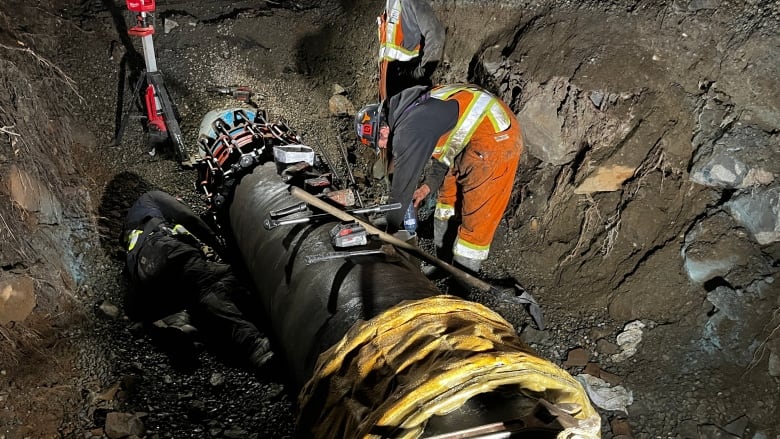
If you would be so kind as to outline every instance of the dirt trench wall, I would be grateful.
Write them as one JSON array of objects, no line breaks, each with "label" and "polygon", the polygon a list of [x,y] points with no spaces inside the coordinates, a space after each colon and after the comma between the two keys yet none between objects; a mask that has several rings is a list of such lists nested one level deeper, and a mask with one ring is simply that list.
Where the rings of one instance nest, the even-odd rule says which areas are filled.
[{"label": "dirt trench wall", "polygon": [[[523,237],[522,262],[543,273],[543,266],[555,266],[557,287],[589,297],[609,297],[611,313],[618,319],[648,318],[670,321],[699,304],[702,284],[718,276],[734,288],[744,288],[775,271],[777,217],[771,218],[773,198],[747,215],[769,215],[764,238],[743,229],[734,257],[741,261],[718,273],[694,279],[686,269],[683,241],[693,226],[720,212],[734,210],[728,205],[743,194],[777,190],[777,103],[778,67],[769,54],[779,45],[776,34],[747,39],[755,33],[761,33],[761,21],[733,21],[729,8],[693,10],[683,8],[647,9],[614,15],[586,8],[526,14],[516,26],[484,43],[471,69],[477,80],[497,90],[516,110],[524,128],[527,152],[511,218]],[[722,159],[726,164],[714,162],[713,155],[728,148],[751,152]],[[731,182],[714,179],[719,169],[731,164]],[[739,16],[756,18],[763,10],[758,6]],[[746,225],[735,215],[728,230]],[[669,292],[660,303],[655,289]],[[678,286],[690,284],[688,292]],[[710,231],[716,237],[723,231]]]},{"label": "dirt trench wall", "polygon": [[[780,73],[776,60],[780,39],[776,31],[780,15],[773,2],[578,2],[472,1],[436,0],[431,3],[447,29],[445,59],[436,76],[439,83],[475,82],[499,94],[515,111],[523,125],[526,148],[507,215],[511,231],[504,250],[514,255],[506,269],[531,287],[575,309],[581,304],[601,303],[616,321],[647,319],[672,323],[703,308],[718,315],[700,335],[716,349],[725,326],[718,323],[725,313],[740,323],[734,344],[748,346],[776,305],[780,228],[779,204],[780,146],[778,136]],[[373,11],[343,1],[357,27],[352,35],[360,51],[334,47],[334,56],[349,52],[357,79],[349,93],[358,106],[373,100],[375,77],[369,55],[375,53]],[[738,320],[753,308],[762,309],[759,318]],[[742,363],[745,356],[727,353],[728,361]]]},{"label": "dirt trench wall", "polygon": [[61,100],[50,90],[66,90],[62,94],[74,100],[79,99],[72,82],[49,58],[56,52],[56,41],[39,35],[33,36],[36,24],[22,25],[25,16],[36,17],[35,13],[24,14],[24,6],[19,4],[12,21],[5,10],[0,10],[0,100],[0,273],[0,366],[13,364],[19,354],[35,344],[35,340],[48,332],[52,320],[75,318],[68,310],[75,290],[84,277],[84,254],[95,242],[89,195],[81,184],[74,149],[79,140],[74,138],[71,127],[76,123],[67,116],[71,109],[71,102]]}]

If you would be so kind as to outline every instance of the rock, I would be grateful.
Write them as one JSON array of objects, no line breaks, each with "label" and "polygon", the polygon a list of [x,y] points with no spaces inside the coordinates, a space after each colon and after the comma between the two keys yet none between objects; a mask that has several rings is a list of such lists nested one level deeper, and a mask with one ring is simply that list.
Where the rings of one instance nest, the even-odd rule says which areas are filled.
[{"label": "rock", "polygon": [[568,352],[567,358],[563,364],[564,367],[576,367],[585,366],[588,362],[590,354],[586,349],[580,348],[576,348]]},{"label": "rock", "polygon": [[771,352],[769,356],[768,363],[768,372],[770,376],[776,377],[780,377],[780,355],[776,352]]},{"label": "rock", "polygon": [[120,312],[117,306],[114,305],[107,301],[103,301],[99,306],[99,308],[104,314],[106,316],[112,319],[116,319],[119,316]]},{"label": "rock", "polygon": [[595,172],[591,173],[578,187],[574,189],[574,194],[588,194],[598,192],[609,192],[619,190],[624,182],[634,175],[635,168],[618,165],[609,165],[611,166],[598,167]]},{"label": "rock", "polygon": [[692,147],[696,151],[691,164],[690,180],[700,184],[721,188],[749,188],[759,185],[768,186],[780,172],[780,161],[776,160],[777,150],[777,139],[771,133],[774,128],[759,126],[761,117],[753,117],[752,111],[747,111],[736,116],[731,107],[714,92],[710,91],[703,99],[703,103],[696,117],[697,123],[697,132],[692,140]]},{"label": "rock", "polygon": [[347,92],[345,88],[339,84],[334,82],[333,87],[333,92],[332,90],[333,95],[346,95]]},{"label": "rock", "polygon": [[599,339],[596,344],[598,352],[603,354],[610,355],[616,354],[620,350],[619,346],[604,339]]},{"label": "rock", "polygon": [[140,436],[144,434],[145,430],[143,423],[137,415],[128,413],[111,412],[106,415],[106,420],[104,429],[107,437],[111,439],[120,439],[132,435]]},{"label": "rock", "polygon": [[589,95],[589,97],[591,101],[595,107],[601,109],[601,106],[604,100],[605,95],[603,91],[599,90],[595,90],[597,91],[592,91]]},{"label": "rock", "polygon": [[711,302],[719,311],[724,313],[730,320],[738,320],[746,314],[745,310],[746,308],[744,302],[746,299],[742,294],[730,288],[723,286],[719,286],[714,290],[707,293],[707,300]]},{"label": "rock", "polygon": [[745,164],[729,156],[717,156],[700,168],[695,170],[691,175],[691,180],[701,184],[713,187],[719,187],[734,188],[739,186],[744,177],[747,173],[747,168]]},{"label": "rock", "polygon": [[623,378],[617,375],[611,373],[604,370],[600,367],[599,363],[591,362],[587,364],[582,373],[601,379],[608,383],[612,385],[620,384],[623,380]]},{"label": "rock", "polygon": [[702,348],[707,352],[713,354],[717,354],[722,360],[742,366],[748,365],[752,359],[752,351],[743,347],[748,346],[754,341],[756,334],[743,324],[751,313],[746,310],[744,316],[737,320],[732,320],[724,312],[717,312],[713,314],[705,324],[702,333]]},{"label": "rock", "polygon": [[166,34],[170,33],[173,29],[179,26],[179,24],[175,21],[171,19],[166,18],[164,21],[164,33]]},{"label": "rock", "polygon": [[627,419],[623,418],[614,418],[610,421],[610,425],[613,435],[618,436],[622,435],[628,437],[632,437],[632,432],[631,428]]},{"label": "rock", "polygon": [[224,375],[220,373],[215,372],[210,376],[209,383],[213,386],[218,386],[224,383],[225,379]]},{"label": "rock", "polygon": [[600,368],[599,374],[599,378],[612,385],[617,385],[623,382],[623,377],[617,375],[606,371]]},{"label": "rock", "polygon": [[558,102],[560,98],[554,95],[556,91],[553,84],[551,90],[545,89],[543,93],[532,97],[528,100],[517,116],[518,120],[523,128],[523,134],[525,145],[531,155],[545,162],[557,165],[562,165],[570,162],[575,156],[578,150],[576,145],[565,142],[562,131],[564,122],[563,118],[558,111]]},{"label": "rock", "polygon": [[355,116],[356,110],[352,102],[345,96],[337,94],[332,96],[329,100],[329,111],[331,115],[336,116]]},{"label": "rock", "polygon": [[612,333],[612,329],[605,326],[598,326],[590,328],[588,332],[588,337],[594,340],[598,340],[604,338],[608,336]]},{"label": "rock", "polygon": [[42,224],[52,225],[61,223],[63,215],[61,203],[52,193],[39,179],[14,165],[12,165],[5,179],[6,183],[5,189],[17,204],[29,212],[34,212],[38,213],[38,221]]},{"label": "rock", "polygon": [[748,424],[748,417],[743,415],[739,417],[725,426],[724,430],[729,433],[739,437],[742,437]]},{"label": "rock", "polygon": [[32,278],[25,276],[19,276],[8,281],[0,283],[0,324],[6,324],[13,321],[18,322],[22,322],[30,315],[36,304],[36,298]]},{"label": "rock", "polygon": [[544,331],[536,329],[529,325],[524,329],[522,333],[522,337],[525,342],[530,345],[545,345],[549,344],[552,337],[549,331]]},{"label": "rock", "polygon": [[723,212],[700,220],[685,236],[685,242],[681,251],[684,261],[683,265],[687,275],[692,281],[701,284],[718,277],[726,278],[731,284],[742,284],[751,283],[755,269],[766,265],[760,250],[748,234],[741,230],[736,228],[732,217]]},{"label": "rock", "polygon": [[764,245],[780,241],[780,186],[771,188],[761,189],[742,194],[728,202],[726,206],[733,217],[744,227],[750,231],[759,244]]},{"label": "rock", "polygon": [[96,396],[96,400],[109,401],[114,400],[120,388],[120,383],[117,382],[113,385],[101,393]]},{"label": "rock", "polygon": [[683,420],[678,426],[677,431],[679,439],[699,439],[698,430],[698,426],[696,422],[692,420]]}]

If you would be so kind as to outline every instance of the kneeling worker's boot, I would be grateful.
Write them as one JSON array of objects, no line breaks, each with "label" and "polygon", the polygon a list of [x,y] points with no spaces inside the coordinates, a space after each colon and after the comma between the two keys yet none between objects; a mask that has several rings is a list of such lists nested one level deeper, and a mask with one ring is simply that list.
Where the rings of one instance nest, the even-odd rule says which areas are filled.
[{"label": "kneeling worker's boot", "polygon": [[[434,232],[433,240],[436,250],[436,258],[444,262],[450,263],[452,259],[452,253],[451,249],[445,250],[444,243],[444,238],[449,224],[449,220],[434,218],[433,222]],[[422,268],[423,272],[428,279],[435,280],[441,279],[449,275],[445,270],[434,265],[427,265]]]},{"label": "kneeling worker's boot", "polygon": [[465,271],[474,276],[478,275],[481,268],[482,260],[474,259],[470,258],[460,255],[455,255],[453,259],[453,263],[456,267],[461,269]]},{"label": "kneeling worker's boot", "polygon": [[255,346],[254,350],[250,353],[249,360],[250,365],[255,368],[260,368],[266,364],[273,356],[274,354],[270,347],[270,343],[268,339],[264,337],[259,339]]},{"label": "kneeling worker's boot", "polygon": [[[473,259],[460,255],[455,255],[453,259],[453,266],[458,269],[463,271],[472,276],[478,277],[481,266],[482,260]],[[457,276],[453,276],[455,281],[455,285],[465,292],[470,292],[474,286],[465,282]]]}]

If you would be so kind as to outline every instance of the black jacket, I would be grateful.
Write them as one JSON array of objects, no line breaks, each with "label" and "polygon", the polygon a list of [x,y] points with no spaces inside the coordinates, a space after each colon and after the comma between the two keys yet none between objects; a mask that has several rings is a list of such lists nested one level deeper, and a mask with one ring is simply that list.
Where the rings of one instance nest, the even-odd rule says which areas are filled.
[{"label": "black jacket", "polygon": [[417,86],[405,90],[390,98],[386,105],[387,122],[390,128],[389,151],[394,161],[394,169],[389,202],[402,202],[402,209],[391,211],[387,217],[389,227],[400,227],[414,191],[423,180],[422,177],[426,164],[431,161],[430,173],[423,179],[433,192],[437,190],[443,181],[449,168],[445,165],[433,159],[432,154],[439,138],[453,129],[457,123],[459,114],[457,101],[446,101],[428,98],[429,87]]}]

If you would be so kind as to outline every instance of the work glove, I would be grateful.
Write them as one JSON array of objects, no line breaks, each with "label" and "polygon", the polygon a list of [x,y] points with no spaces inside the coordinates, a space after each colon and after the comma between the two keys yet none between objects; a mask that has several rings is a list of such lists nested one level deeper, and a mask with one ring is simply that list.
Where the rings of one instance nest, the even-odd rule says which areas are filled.
[{"label": "work glove", "polygon": [[432,74],[438,64],[434,62],[429,62],[427,63],[421,63],[415,67],[412,73],[413,78],[417,80],[426,79]]},{"label": "work glove", "polygon": [[218,260],[218,256],[214,249],[211,247],[207,245],[202,245],[200,249],[203,255],[206,259],[210,261],[215,262]]}]

